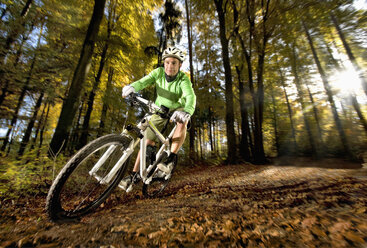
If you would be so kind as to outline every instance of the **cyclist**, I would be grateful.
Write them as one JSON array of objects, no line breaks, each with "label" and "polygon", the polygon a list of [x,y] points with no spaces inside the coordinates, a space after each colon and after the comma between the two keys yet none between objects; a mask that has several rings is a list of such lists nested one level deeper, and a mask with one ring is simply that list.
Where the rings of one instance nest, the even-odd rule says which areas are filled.
[{"label": "cyclist", "polygon": [[[160,67],[154,70],[149,74],[141,79],[131,84],[124,87],[122,91],[122,97],[126,97],[131,94],[139,91],[148,86],[155,85],[157,94],[155,104],[159,106],[163,105],[169,108],[173,113],[170,121],[175,121],[177,125],[175,132],[172,138],[171,154],[161,163],[157,167],[167,175],[171,172],[177,160],[177,153],[184,142],[186,135],[188,121],[194,112],[196,104],[196,97],[191,82],[185,73],[181,72],[180,69],[185,58],[184,52],[175,47],[170,47],[164,50],[162,58],[164,63],[164,67]],[[136,183],[140,179],[139,174],[140,153],[139,151],[132,173],[121,181],[120,186],[126,190],[132,182]],[[154,133],[148,127],[147,136],[147,154],[154,149],[155,145],[158,141]],[[151,120],[160,131],[167,121],[158,115],[153,115]]]}]

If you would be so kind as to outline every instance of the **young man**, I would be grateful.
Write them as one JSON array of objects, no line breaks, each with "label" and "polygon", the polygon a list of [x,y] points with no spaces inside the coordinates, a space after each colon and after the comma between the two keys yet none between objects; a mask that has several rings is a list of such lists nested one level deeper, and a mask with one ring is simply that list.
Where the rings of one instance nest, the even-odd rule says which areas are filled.
[{"label": "young man", "polygon": [[[187,124],[191,116],[194,112],[196,104],[196,96],[193,90],[192,85],[189,79],[180,69],[185,58],[184,53],[179,49],[175,47],[168,47],[163,53],[164,68],[161,67],[154,70],[148,75],[137,81],[123,88],[122,97],[126,97],[131,94],[141,90],[150,85],[155,85],[157,94],[156,105],[168,107],[173,113],[170,121],[174,121],[177,123],[177,127],[173,136],[172,139],[171,153],[166,160],[159,164],[158,168],[168,175],[172,171],[175,161],[177,161],[177,153],[184,142],[186,136]],[[138,178],[135,174],[139,172],[140,154],[139,152],[135,163],[132,174],[122,180],[120,184],[126,190],[131,183],[133,178]],[[148,127],[147,138],[147,145],[154,147],[157,140],[153,132]],[[151,119],[159,130],[163,127],[166,121],[157,115],[153,115]]]}]

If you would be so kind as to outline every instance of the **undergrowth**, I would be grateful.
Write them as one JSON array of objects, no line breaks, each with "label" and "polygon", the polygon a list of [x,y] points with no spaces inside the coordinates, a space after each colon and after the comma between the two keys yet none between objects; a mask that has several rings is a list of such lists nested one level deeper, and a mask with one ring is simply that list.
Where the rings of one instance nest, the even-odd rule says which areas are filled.
[{"label": "undergrowth", "polygon": [[30,152],[19,158],[11,156],[4,156],[1,153],[0,162],[0,197],[1,203],[10,202],[15,202],[20,199],[30,197],[34,197],[42,195],[46,195],[55,177],[67,160],[68,159],[61,155],[55,160],[49,158],[45,155],[39,155],[34,152]]}]

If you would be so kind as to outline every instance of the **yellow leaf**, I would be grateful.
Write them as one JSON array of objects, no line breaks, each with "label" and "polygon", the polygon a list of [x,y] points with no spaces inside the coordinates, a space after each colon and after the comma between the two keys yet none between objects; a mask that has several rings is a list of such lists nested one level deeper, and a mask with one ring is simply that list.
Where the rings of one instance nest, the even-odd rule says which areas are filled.
[{"label": "yellow leaf", "polygon": [[325,237],[327,236],[326,233],[316,226],[315,226],[311,228],[311,231],[314,235],[319,236]]},{"label": "yellow leaf", "polygon": [[153,232],[148,235],[149,239],[153,239],[158,237],[162,235],[164,233],[161,231],[155,231],[157,232]]},{"label": "yellow leaf", "polygon": [[365,242],[363,238],[360,236],[350,231],[347,232],[343,234],[345,238],[353,242],[358,243],[363,243]]},{"label": "yellow leaf", "polygon": [[366,207],[362,207],[362,208],[357,209],[356,213],[361,214],[365,213],[367,209]]}]

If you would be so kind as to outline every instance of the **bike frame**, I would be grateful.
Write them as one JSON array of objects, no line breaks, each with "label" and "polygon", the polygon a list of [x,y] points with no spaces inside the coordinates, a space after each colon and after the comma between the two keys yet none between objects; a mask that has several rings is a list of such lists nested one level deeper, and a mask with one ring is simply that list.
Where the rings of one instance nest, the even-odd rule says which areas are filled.
[{"label": "bike frame", "polygon": [[[116,148],[116,145],[111,145],[89,172],[90,175],[95,177],[99,182],[101,184],[108,184],[133,152],[138,144],[140,144],[140,175],[142,180],[145,184],[149,184],[152,180],[152,176],[148,178],[147,176],[151,169],[153,165],[149,165],[147,169],[146,160],[146,149],[147,145],[146,143],[147,139],[146,137],[148,128],[150,128],[160,141],[163,143],[156,155],[156,160],[160,157],[163,152],[165,152],[169,155],[171,146],[170,141],[176,129],[177,125],[174,126],[167,138],[161,133],[151,121],[152,113],[155,113],[161,110],[159,107],[152,102],[140,97],[136,97],[138,101],[143,103],[148,106],[150,110],[148,114],[141,120],[137,126],[143,136],[142,138],[137,138],[136,140],[131,136],[132,140],[127,149],[126,149],[121,157],[106,176],[102,178],[97,175],[97,172],[102,165],[108,158]],[[125,128],[121,134],[122,135],[128,135],[129,131]],[[125,191],[130,192],[132,189],[132,185]],[[170,175],[167,175],[165,179],[168,179]]]}]

